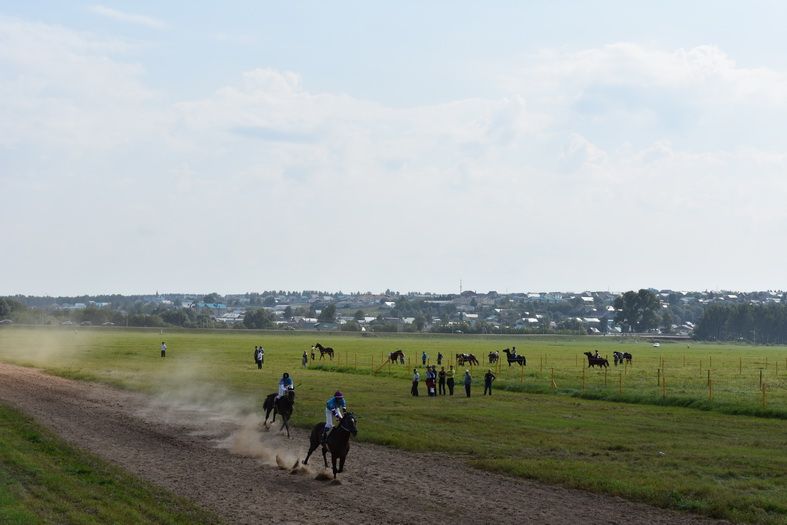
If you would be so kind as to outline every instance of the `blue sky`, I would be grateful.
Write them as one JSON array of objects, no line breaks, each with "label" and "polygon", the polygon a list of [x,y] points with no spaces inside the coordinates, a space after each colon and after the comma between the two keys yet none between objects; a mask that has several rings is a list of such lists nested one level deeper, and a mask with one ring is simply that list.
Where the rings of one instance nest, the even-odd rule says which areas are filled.
[{"label": "blue sky", "polygon": [[787,254],[779,242],[787,224],[783,203],[787,187],[787,57],[783,27],[787,6],[780,2],[454,2],[342,3],[42,2],[0,3],[0,218],[7,227],[0,264],[0,293],[41,294],[172,291],[233,292],[268,289],[455,291],[461,277],[467,290],[623,290],[648,286],[681,289],[785,289],[779,263]]}]

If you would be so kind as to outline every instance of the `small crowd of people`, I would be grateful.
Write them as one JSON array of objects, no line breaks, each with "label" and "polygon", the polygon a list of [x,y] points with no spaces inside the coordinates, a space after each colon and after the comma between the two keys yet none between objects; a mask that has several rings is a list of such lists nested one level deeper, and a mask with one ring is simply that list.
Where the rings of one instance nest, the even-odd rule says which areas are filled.
[{"label": "small crowd of people", "polygon": [[[426,366],[429,359],[429,356],[424,350],[421,357],[422,359],[422,366]],[[437,366],[441,366],[444,356],[441,352],[437,352]]]},{"label": "small crowd of people", "polygon": [[[425,379],[425,383],[428,397],[434,397],[438,395],[446,395],[446,385],[448,388],[448,395],[453,397],[454,393],[456,372],[452,364],[447,371],[443,365],[438,372],[435,365],[426,366]],[[411,395],[415,397],[419,397],[419,386],[421,379],[421,375],[418,369],[414,367],[412,379]],[[484,376],[484,395],[492,395],[492,384],[496,377],[490,368]],[[472,377],[469,369],[466,368],[463,379],[463,384],[465,389],[466,397],[471,397]],[[437,390],[434,389],[436,384]]]}]

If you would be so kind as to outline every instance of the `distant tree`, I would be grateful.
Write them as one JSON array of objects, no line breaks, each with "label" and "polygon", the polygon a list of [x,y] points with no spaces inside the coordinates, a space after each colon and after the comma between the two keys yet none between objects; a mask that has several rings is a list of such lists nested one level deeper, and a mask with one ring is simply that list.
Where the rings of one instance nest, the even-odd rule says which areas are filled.
[{"label": "distant tree", "polygon": [[341,325],[341,331],[360,331],[361,328],[359,323],[358,322],[353,320]]},{"label": "distant tree", "polygon": [[638,292],[628,291],[615,299],[613,304],[616,311],[615,322],[625,325],[628,331],[644,331],[657,326],[659,321],[658,312],[660,305],[657,297],[651,290],[641,289]]},{"label": "distant tree", "polygon": [[672,328],[673,319],[669,309],[664,309],[662,313],[661,319],[661,323],[663,330],[667,333],[671,332]]},{"label": "distant tree", "polygon": [[354,320],[359,321],[363,320],[365,317],[363,310],[358,309],[354,314]]},{"label": "distant tree", "polygon": [[11,312],[11,308],[8,302],[4,298],[0,298],[0,317],[4,317],[8,316]]},{"label": "distant tree", "polygon": [[285,309],[283,313],[284,317],[287,319],[291,319],[293,316],[293,311],[292,307],[288,305]]},{"label": "distant tree", "polygon": [[423,330],[426,324],[426,319],[424,316],[420,315],[416,316],[413,324],[415,328],[418,332],[423,331]]},{"label": "distant tree", "polygon": [[323,322],[334,322],[336,317],[336,306],[333,304],[331,304],[323,308],[318,317],[318,321]]},{"label": "distant tree", "polygon": [[272,307],[276,305],[276,300],[274,296],[269,295],[264,298],[263,302],[263,306],[270,307]]},{"label": "distant tree", "polygon": [[275,317],[273,313],[264,309],[256,309],[254,310],[247,310],[244,316],[243,324],[246,328],[255,329],[262,329],[274,327],[274,319]]},{"label": "distant tree", "polygon": [[204,303],[212,304],[217,303],[219,302],[221,298],[216,292],[205,295],[202,299]]}]

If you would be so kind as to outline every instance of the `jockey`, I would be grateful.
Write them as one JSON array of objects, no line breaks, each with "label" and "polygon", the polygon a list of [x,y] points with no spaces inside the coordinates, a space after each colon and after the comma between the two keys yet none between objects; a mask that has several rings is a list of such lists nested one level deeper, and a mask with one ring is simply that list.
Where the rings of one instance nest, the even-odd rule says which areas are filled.
[{"label": "jockey", "polygon": [[289,389],[293,389],[293,382],[288,373],[285,372],[279,382],[278,387],[278,394],[276,399],[283,397]]},{"label": "jockey", "polygon": [[346,402],[341,391],[336,391],[333,397],[330,398],[326,403],[326,407],[325,411],[326,421],[322,437],[324,443],[329,432],[333,427],[333,417],[335,416],[338,421],[341,421],[343,414],[342,410],[346,410]]}]

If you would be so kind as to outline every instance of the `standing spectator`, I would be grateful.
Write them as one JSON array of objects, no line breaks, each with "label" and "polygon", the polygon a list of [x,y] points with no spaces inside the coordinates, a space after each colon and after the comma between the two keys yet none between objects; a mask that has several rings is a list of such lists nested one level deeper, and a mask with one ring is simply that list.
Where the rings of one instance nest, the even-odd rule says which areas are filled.
[{"label": "standing spectator", "polygon": [[438,374],[438,393],[441,395],[446,395],[446,388],[445,390],[446,383],[446,372],[443,366]]},{"label": "standing spectator", "polygon": [[492,383],[497,377],[492,373],[492,369],[488,369],[488,371],[484,377],[484,395],[488,394],[488,395],[492,396]]},{"label": "standing spectator", "polygon": [[471,397],[471,392],[472,378],[469,369],[466,369],[464,377],[464,386],[467,398]]},{"label": "standing spectator", "polygon": [[316,360],[315,359],[315,350],[313,346],[311,349],[311,354],[310,356],[312,361]]},{"label": "standing spectator", "polygon": [[420,379],[420,375],[416,368],[413,371],[411,394],[411,395],[417,397],[419,396],[418,387]]},{"label": "standing spectator", "polygon": [[437,365],[440,366],[442,365],[443,354],[440,352],[438,352],[437,357]]},{"label": "standing spectator", "polygon": [[436,397],[435,381],[436,383],[436,372],[434,366],[427,367],[426,380],[427,392],[429,397]]},{"label": "standing spectator", "polygon": [[306,351],[304,350],[302,357],[302,367],[306,368],[307,366],[308,360],[308,356]]},{"label": "standing spectator", "polygon": [[424,350],[422,353],[422,365],[425,367],[428,359],[428,356],[426,352]]},{"label": "standing spectator", "polygon": [[264,363],[264,357],[265,351],[261,344],[259,347],[260,358],[259,361],[259,365],[260,369]]},{"label": "standing spectator", "polygon": [[258,369],[262,369],[263,360],[261,348],[255,346],[254,357],[255,362],[257,365]]},{"label": "standing spectator", "polygon": [[453,365],[449,365],[449,369],[446,373],[447,383],[450,397],[454,395],[455,377],[455,371]]},{"label": "standing spectator", "polygon": [[167,357],[166,356],[167,346],[165,342],[163,341],[162,340],[161,347],[161,352],[160,356],[163,358]]}]

